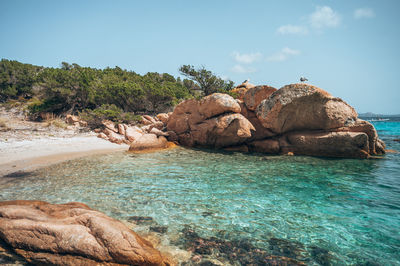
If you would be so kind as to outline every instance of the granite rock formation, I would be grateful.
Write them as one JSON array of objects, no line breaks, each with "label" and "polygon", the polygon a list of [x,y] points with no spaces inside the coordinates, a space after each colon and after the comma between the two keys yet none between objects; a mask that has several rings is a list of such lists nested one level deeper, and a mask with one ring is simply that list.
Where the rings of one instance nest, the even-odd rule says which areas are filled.
[{"label": "granite rock formation", "polygon": [[172,265],[171,260],[153,248],[151,243],[142,238],[119,221],[109,217],[102,213],[91,209],[82,203],[52,204],[40,201],[9,201],[0,203],[0,246],[23,257],[29,263],[39,265],[111,265],[115,266],[122,265]]},{"label": "granite rock formation", "polygon": [[268,86],[242,86],[246,89],[241,99],[235,99],[228,95],[219,93],[207,96],[200,100],[191,99],[180,103],[166,121],[168,132],[174,132],[174,140],[185,146],[198,146],[220,148],[228,150],[235,150],[261,152],[271,154],[299,154],[315,156],[354,158],[368,158],[374,155],[381,155],[385,153],[385,143],[379,139],[374,126],[367,121],[359,120],[355,109],[339,98],[334,97],[327,92],[319,88],[308,84],[302,83],[287,85],[278,90]]}]

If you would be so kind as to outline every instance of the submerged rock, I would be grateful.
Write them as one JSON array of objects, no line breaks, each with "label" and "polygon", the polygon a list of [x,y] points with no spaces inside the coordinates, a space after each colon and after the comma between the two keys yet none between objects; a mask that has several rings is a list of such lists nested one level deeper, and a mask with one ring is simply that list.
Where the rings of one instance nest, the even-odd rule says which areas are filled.
[{"label": "submerged rock", "polygon": [[[301,265],[305,265],[305,263],[294,258],[272,254],[268,250],[264,250],[256,247],[249,241],[245,239],[233,241],[229,241],[216,238],[215,237],[205,238],[200,237],[191,227],[185,227],[182,232],[184,240],[184,245],[187,250],[191,251],[193,255],[192,258],[193,264],[188,263],[184,265],[220,265],[219,262],[223,265]],[[293,253],[288,250],[287,254],[296,256],[298,253]],[[305,258],[300,255],[301,260]]]},{"label": "submerged rock", "polygon": [[0,245],[6,245],[6,247],[24,258],[27,262],[40,265],[173,265],[171,261],[154,248],[148,241],[142,238],[119,221],[111,218],[100,212],[91,209],[82,203],[52,204],[40,201],[11,201],[7,202],[0,202]]}]

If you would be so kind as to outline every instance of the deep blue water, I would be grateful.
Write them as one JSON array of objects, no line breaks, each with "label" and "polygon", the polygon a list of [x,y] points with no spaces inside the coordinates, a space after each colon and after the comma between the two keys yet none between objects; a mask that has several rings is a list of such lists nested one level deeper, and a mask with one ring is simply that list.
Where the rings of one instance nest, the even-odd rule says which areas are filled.
[{"label": "deep blue water", "polygon": [[[144,154],[116,153],[70,161],[39,170],[28,177],[12,179],[0,188],[0,200],[23,199],[38,199],[56,203],[79,201],[119,219],[127,219],[131,216],[151,216],[159,225],[167,226],[170,239],[180,238],[183,227],[189,226],[201,236],[207,238],[213,236],[230,241],[245,239],[257,247],[267,250],[272,254],[291,256],[312,265],[324,264],[341,265],[345,264],[366,265],[400,265],[400,153],[389,153],[381,159],[362,160],[317,158],[302,156],[267,156],[259,154],[226,153],[178,148],[173,150]],[[394,140],[400,138],[400,122],[374,122],[379,134],[389,149],[400,151],[400,143]],[[295,251],[281,254],[274,239],[278,240]],[[318,248],[326,255],[322,261],[311,251]]]}]

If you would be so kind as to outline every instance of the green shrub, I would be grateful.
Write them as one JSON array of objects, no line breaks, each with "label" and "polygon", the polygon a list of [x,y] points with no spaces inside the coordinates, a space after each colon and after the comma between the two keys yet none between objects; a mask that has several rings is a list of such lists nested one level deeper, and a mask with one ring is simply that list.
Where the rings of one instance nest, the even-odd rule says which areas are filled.
[{"label": "green shrub", "polygon": [[135,114],[131,112],[122,112],[124,111],[113,104],[105,104],[93,110],[87,109],[79,113],[80,118],[88,123],[88,125],[91,129],[103,127],[102,121],[106,120],[110,120],[117,123],[135,124],[141,121],[141,116]]}]

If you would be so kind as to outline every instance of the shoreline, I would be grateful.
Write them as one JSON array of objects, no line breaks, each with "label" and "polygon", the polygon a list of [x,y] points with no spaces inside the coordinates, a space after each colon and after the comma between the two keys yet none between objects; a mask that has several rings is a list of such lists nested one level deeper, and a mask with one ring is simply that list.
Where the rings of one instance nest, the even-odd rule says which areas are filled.
[{"label": "shoreline", "polygon": [[6,176],[15,173],[20,173],[37,170],[37,169],[61,162],[88,156],[93,155],[104,154],[121,151],[128,151],[129,145],[123,144],[115,144],[105,140],[98,138],[95,136],[73,136],[75,137],[63,138],[59,137],[55,138],[49,138],[47,137],[29,140],[15,141],[8,142],[0,141],[0,176]]}]

